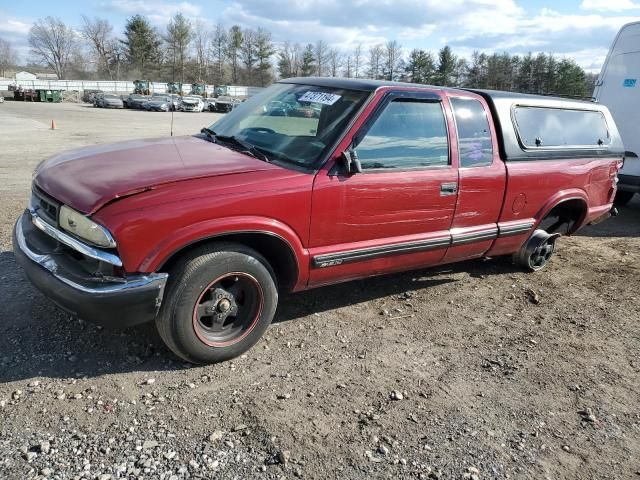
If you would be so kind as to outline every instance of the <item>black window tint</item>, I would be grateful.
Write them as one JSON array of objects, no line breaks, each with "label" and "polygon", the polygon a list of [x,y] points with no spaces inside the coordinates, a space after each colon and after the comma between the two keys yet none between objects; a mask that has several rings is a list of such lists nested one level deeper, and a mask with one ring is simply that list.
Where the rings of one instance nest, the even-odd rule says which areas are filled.
[{"label": "black window tint", "polygon": [[458,98],[452,98],[451,100],[456,121],[458,136],[460,167],[466,167],[481,166],[491,164],[493,157],[493,149],[491,133],[486,113],[481,103],[474,99]]},{"label": "black window tint", "polygon": [[441,166],[446,166],[449,162],[449,154],[447,132],[443,111],[440,102],[428,102],[397,100],[389,104],[376,120],[356,149],[363,169],[390,169]]},{"label": "black window tint", "polygon": [[568,110],[550,108],[530,107],[515,107],[515,114],[516,124],[520,138],[525,147],[530,148],[560,147],[564,146],[573,147],[600,147],[609,145],[611,141],[604,116],[600,112],[594,111]]}]

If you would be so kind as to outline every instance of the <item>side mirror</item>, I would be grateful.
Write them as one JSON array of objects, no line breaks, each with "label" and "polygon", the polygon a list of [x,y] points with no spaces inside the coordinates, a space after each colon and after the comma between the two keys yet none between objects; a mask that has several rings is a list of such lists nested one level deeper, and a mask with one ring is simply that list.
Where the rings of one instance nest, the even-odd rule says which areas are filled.
[{"label": "side mirror", "polygon": [[342,158],[346,171],[350,175],[357,173],[362,173],[362,166],[356,152],[352,147],[342,153]]}]

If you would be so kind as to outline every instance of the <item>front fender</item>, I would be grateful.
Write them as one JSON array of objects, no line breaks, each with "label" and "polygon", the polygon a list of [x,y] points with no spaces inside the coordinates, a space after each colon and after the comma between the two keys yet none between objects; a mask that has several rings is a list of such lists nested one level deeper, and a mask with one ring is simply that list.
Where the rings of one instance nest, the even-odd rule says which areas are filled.
[{"label": "front fender", "polygon": [[139,271],[144,272],[154,272],[177,252],[192,244],[205,240],[231,234],[248,233],[260,233],[277,236],[288,244],[296,259],[299,274],[298,283],[305,282],[308,276],[309,256],[308,251],[304,247],[299,237],[291,227],[277,220],[265,217],[247,216],[232,217],[206,220],[192,224],[177,230],[170,236],[164,238],[152,248],[140,264]]}]

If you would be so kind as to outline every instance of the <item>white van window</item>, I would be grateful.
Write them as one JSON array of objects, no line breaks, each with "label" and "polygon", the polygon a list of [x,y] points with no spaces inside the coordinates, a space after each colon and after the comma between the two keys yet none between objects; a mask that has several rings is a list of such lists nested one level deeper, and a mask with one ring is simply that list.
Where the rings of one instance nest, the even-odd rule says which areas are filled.
[{"label": "white van window", "polygon": [[515,111],[515,121],[518,134],[522,143],[526,148],[541,149],[552,147],[568,147],[601,148],[609,145],[611,140],[605,118],[601,112],[594,111],[522,106],[516,106]]}]

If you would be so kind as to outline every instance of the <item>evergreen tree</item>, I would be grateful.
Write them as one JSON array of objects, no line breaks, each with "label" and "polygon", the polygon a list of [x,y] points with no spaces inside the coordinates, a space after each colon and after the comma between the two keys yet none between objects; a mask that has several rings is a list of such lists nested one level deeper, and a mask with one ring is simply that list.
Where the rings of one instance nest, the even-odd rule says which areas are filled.
[{"label": "evergreen tree", "polygon": [[180,82],[184,84],[185,74],[185,63],[188,53],[189,45],[193,37],[193,34],[190,22],[179,12],[170,22],[167,27],[167,32],[164,39],[167,46],[167,50],[172,60],[172,77],[177,73]]},{"label": "evergreen tree", "polygon": [[154,64],[158,62],[160,56],[159,51],[161,42],[157,33],[146,18],[140,15],[135,15],[127,20],[124,33],[125,39],[121,41],[125,48],[125,54],[127,61],[131,68],[137,70],[141,76],[148,76]]},{"label": "evergreen tree", "polygon": [[457,62],[457,59],[449,46],[445,46],[440,50],[438,55],[439,59],[437,70],[437,83],[443,86],[451,86],[453,83],[453,79]]},{"label": "evergreen tree", "polygon": [[407,80],[413,83],[428,84],[434,82],[436,70],[434,57],[431,53],[424,50],[415,49],[411,51],[405,70],[407,76]]},{"label": "evergreen tree", "polygon": [[310,76],[314,74],[315,68],[314,46],[312,44],[308,44],[305,49],[302,55],[302,59],[300,72],[301,76]]},{"label": "evergreen tree", "polygon": [[270,57],[276,53],[271,37],[271,33],[261,28],[256,32],[255,43],[256,41],[256,56],[258,64],[258,70],[259,86],[263,87],[272,81]]},{"label": "evergreen tree", "polygon": [[216,85],[220,85],[224,84],[225,75],[224,66],[226,58],[227,44],[227,34],[221,24],[218,24],[215,28],[211,42],[211,47],[212,59],[214,63],[213,84]]},{"label": "evergreen tree", "polygon": [[238,84],[240,70],[239,65],[240,50],[243,43],[243,36],[241,28],[237,25],[231,27],[227,36],[225,57],[226,56],[229,61],[231,70],[231,83]]}]

